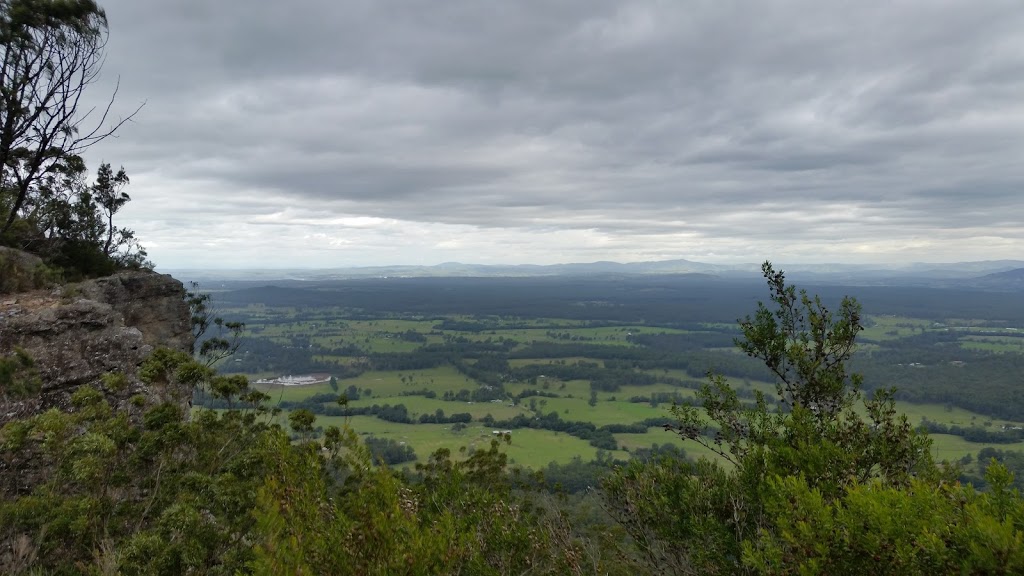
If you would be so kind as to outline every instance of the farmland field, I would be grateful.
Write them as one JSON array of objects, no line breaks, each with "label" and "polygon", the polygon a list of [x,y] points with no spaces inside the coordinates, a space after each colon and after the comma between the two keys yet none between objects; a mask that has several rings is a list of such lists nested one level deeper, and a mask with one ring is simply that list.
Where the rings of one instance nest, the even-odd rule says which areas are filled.
[{"label": "farmland field", "polygon": [[[251,293],[221,292],[221,314],[244,321],[249,332],[238,353],[218,368],[255,377],[324,373],[334,375],[332,382],[305,386],[256,386],[270,396],[270,404],[283,409],[277,420],[286,426],[289,411],[302,408],[315,412],[320,428],[346,422],[359,434],[391,439],[411,447],[420,463],[438,448],[473,450],[488,446],[496,431],[511,431],[511,443],[503,448],[513,463],[534,468],[598,456],[626,459],[634,452],[666,443],[682,447],[691,458],[715,454],[664,430],[673,402],[690,403],[710,372],[725,375],[746,403],[762,392],[772,402],[775,396],[774,375],[734,348],[739,305],[751,306],[750,295],[728,308],[713,296],[680,291],[678,311],[670,301],[659,301],[658,314],[652,314],[626,293],[554,303],[542,293],[542,315],[506,292],[445,300],[430,293],[380,290],[376,297],[349,308],[329,301],[330,287],[254,299]],[[957,314],[919,317],[899,311],[868,314],[853,368],[864,374],[865,392],[894,385],[899,388],[897,407],[912,424],[933,430],[933,456],[956,461],[985,448],[1024,449],[1024,386],[1020,381],[1022,333],[1017,324]],[[475,299],[478,311],[466,310],[465,301]]]}]

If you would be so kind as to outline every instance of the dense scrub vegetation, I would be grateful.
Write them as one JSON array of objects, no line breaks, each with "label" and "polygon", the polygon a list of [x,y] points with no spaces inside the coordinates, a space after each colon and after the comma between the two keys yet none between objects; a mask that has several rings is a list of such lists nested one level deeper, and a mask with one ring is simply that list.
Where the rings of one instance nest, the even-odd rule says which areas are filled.
[{"label": "dense scrub vegetation", "polygon": [[[764,270],[775,307],[760,305],[756,315],[741,322],[744,338],[737,344],[750,356],[760,359],[777,376],[776,395],[786,410],[770,410],[759,392],[756,407],[742,408],[730,384],[716,376],[699,392],[703,411],[687,405],[672,409],[678,420],[672,430],[712,449],[731,465],[728,469],[716,461],[635,463],[617,471],[603,484],[612,513],[631,535],[651,567],[682,574],[907,574],[1015,572],[1024,569],[1024,505],[1005,468],[995,465],[986,470],[991,491],[985,494],[952,482],[957,471],[930,461],[929,440],[895,412],[891,391],[880,390],[867,400],[860,391],[861,376],[846,371],[856,335],[862,330],[859,303],[844,298],[837,313],[784,283],[784,276],[766,264]],[[710,419],[718,427],[713,439],[703,435]],[[855,407],[862,402],[866,419]]]}]

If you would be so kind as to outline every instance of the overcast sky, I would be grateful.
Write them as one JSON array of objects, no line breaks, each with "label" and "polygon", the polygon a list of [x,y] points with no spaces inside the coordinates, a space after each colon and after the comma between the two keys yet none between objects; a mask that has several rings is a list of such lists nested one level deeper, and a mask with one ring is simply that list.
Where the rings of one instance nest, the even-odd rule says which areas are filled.
[{"label": "overcast sky", "polygon": [[396,264],[636,261],[681,258],[713,262],[890,262],[1024,259],[1024,6],[1019,0],[822,1],[420,0],[103,0],[111,30],[102,81],[90,89],[95,99],[107,95],[120,76],[115,112],[124,115],[145,100],[134,121],[87,155],[93,169],[101,160],[124,166],[132,179],[122,223],[135,229],[159,268],[323,267]]}]

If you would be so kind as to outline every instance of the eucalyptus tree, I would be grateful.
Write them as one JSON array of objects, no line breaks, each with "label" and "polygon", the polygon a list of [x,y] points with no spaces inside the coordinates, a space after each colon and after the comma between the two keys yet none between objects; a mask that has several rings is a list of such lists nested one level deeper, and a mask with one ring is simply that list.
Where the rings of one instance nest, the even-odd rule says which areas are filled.
[{"label": "eucalyptus tree", "polygon": [[108,30],[106,13],[94,0],[0,0],[0,234],[6,233],[38,192],[38,184],[49,175],[63,171],[80,163],[80,155],[91,146],[111,135],[137,112],[113,122],[108,122],[117,89],[102,108],[87,107],[83,99],[86,89],[97,81],[103,62]]}]

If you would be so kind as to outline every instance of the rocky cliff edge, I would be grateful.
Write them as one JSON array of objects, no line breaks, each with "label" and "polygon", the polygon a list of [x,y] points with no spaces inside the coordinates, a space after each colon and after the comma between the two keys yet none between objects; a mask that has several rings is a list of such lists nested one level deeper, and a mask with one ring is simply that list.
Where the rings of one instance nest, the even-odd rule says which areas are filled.
[{"label": "rocky cliff edge", "polygon": [[[138,369],[145,358],[158,346],[188,352],[192,342],[189,309],[184,300],[185,290],[181,283],[170,276],[147,271],[134,271],[59,287],[0,294],[0,359],[30,358],[32,375],[40,389],[36,393],[19,398],[0,388],[0,426],[12,419],[40,412],[53,407],[69,411],[71,395],[81,386],[90,385],[103,392],[113,407],[120,408],[140,396],[148,403],[163,399],[139,380]],[[172,395],[187,403],[191,390],[180,390]]]}]

